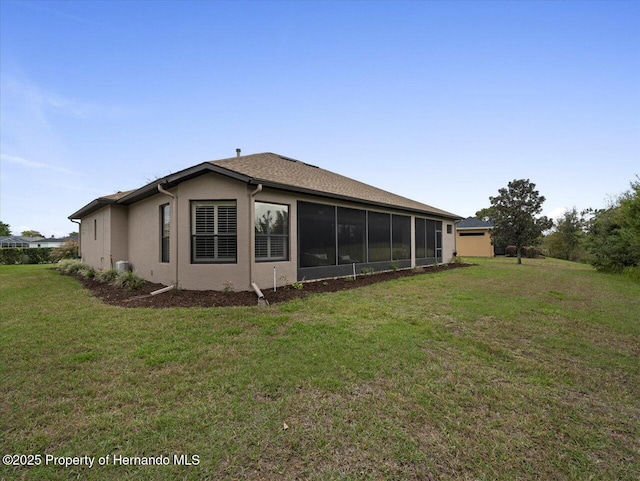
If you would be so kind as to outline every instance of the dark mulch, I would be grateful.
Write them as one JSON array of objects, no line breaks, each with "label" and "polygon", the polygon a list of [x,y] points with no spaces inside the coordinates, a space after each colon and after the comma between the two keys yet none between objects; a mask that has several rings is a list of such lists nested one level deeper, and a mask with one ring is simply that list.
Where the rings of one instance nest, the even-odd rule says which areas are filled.
[{"label": "dark mulch", "polygon": [[[153,308],[186,307],[247,306],[255,306],[258,298],[254,292],[236,292],[173,290],[153,296],[150,293],[166,286],[161,284],[147,283],[141,288],[134,290],[118,288],[79,276],[74,276],[94,295],[106,303],[123,307],[146,307]],[[262,291],[269,304],[274,304],[305,297],[309,294],[342,291],[399,278],[428,273],[434,273],[462,267],[467,267],[473,264],[444,264],[446,265],[430,266],[413,269],[390,271],[365,275],[359,275],[355,280],[348,278],[327,279],[318,281],[310,281],[303,283],[302,289],[295,289],[291,285],[277,288],[276,292],[266,289]]]}]

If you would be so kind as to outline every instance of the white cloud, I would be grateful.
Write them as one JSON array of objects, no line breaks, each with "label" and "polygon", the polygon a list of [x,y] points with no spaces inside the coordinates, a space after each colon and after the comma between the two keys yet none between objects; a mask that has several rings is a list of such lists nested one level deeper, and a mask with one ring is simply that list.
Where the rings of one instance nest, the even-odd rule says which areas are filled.
[{"label": "white cloud", "polygon": [[31,168],[40,169],[48,169],[60,172],[67,174],[74,174],[75,172],[65,168],[50,164],[29,160],[18,156],[14,156],[5,154],[0,154],[0,160],[2,161],[20,165]]},{"label": "white cloud", "polygon": [[11,95],[37,110],[42,109],[54,110],[78,118],[100,117],[109,116],[107,117],[119,116],[125,113],[125,109],[117,106],[107,106],[79,99],[67,97],[40,87],[29,81],[19,80],[12,76],[3,73],[1,76],[1,82],[4,92],[3,97]]}]

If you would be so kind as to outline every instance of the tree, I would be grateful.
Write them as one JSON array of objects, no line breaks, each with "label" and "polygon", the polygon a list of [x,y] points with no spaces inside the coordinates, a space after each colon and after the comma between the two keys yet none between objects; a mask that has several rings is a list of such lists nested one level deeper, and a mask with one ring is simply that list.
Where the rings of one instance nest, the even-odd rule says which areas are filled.
[{"label": "tree", "polygon": [[478,211],[475,213],[475,217],[480,220],[487,222],[493,220],[493,211],[492,207],[486,207],[488,208],[483,208]]},{"label": "tree", "polygon": [[580,259],[582,251],[582,246],[585,235],[583,228],[584,224],[583,216],[574,208],[566,212],[563,217],[558,221],[554,231],[545,238],[545,242],[549,251],[549,256],[572,261],[576,261]]},{"label": "tree", "polygon": [[0,236],[10,236],[11,234],[10,225],[4,223],[0,221]]},{"label": "tree", "polygon": [[588,225],[587,243],[586,244],[589,255],[588,261],[599,270],[614,272],[620,272],[626,268],[637,268],[640,264],[640,180],[631,183],[631,189],[620,196],[613,205],[608,208],[592,211],[592,217]]},{"label": "tree", "polygon": [[21,233],[22,236],[27,237],[44,237],[39,231],[31,230],[26,230]]},{"label": "tree", "polygon": [[492,239],[494,245],[514,245],[516,249],[518,264],[522,264],[522,247],[534,244],[544,231],[552,228],[553,222],[545,216],[539,216],[542,210],[542,205],[546,199],[535,189],[535,184],[526,179],[509,181],[508,187],[499,189],[497,197],[490,197],[491,207],[491,220],[493,220]]}]

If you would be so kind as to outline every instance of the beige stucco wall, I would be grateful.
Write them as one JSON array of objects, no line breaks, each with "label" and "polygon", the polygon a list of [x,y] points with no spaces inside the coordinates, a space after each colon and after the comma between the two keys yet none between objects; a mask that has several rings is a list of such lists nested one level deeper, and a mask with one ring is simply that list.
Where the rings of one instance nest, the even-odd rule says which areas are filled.
[{"label": "beige stucco wall", "polygon": [[[493,246],[491,243],[491,239],[489,229],[465,229],[457,231],[457,252],[459,256],[488,257],[493,257]],[[479,236],[460,236],[460,233],[482,233],[485,235]]]},{"label": "beige stucco wall", "polygon": [[[453,256],[453,252],[456,251],[456,230],[454,222],[450,220],[443,220],[442,234],[443,250],[443,262],[447,263],[451,261]],[[447,233],[447,225],[451,225],[451,233]]]},{"label": "beige stucco wall", "polygon": [[114,266],[117,261],[122,260],[128,260],[128,244],[129,240],[128,229],[128,207],[114,205],[109,206],[111,223],[110,221],[110,252]]},{"label": "beige stucco wall", "polygon": [[[119,260],[128,260],[139,275],[152,282],[173,286],[177,277],[180,288],[200,290],[223,290],[226,282],[231,282],[236,291],[251,290],[252,280],[263,290],[272,290],[275,270],[277,286],[297,281],[298,250],[297,231],[297,201],[304,201],[411,216],[412,252],[415,252],[414,240],[415,216],[408,212],[362,205],[355,202],[341,201],[265,188],[251,197],[256,187],[215,173],[208,173],[182,183],[169,190],[176,198],[159,193],[129,206],[108,206],[82,219],[82,257],[96,268],[109,268]],[[235,200],[237,207],[237,264],[191,264],[191,200]],[[254,229],[254,200],[289,205],[289,260],[283,261],[255,262]],[[160,206],[171,203],[170,262],[160,263]],[[454,222],[430,216],[420,216],[442,221],[443,261],[449,262],[456,247]],[[94,219],[99,227],[94,241],[93,227]],[[447,234],[447,224],[452,225],[452,234]]]},{"label": "beige stucco wall", "polygon": [[106,206],[86,217],[81,220],[80,230],[81,244],[81,259],[96,269],[109,268],[111,259],[110,254],[110,207]]}]

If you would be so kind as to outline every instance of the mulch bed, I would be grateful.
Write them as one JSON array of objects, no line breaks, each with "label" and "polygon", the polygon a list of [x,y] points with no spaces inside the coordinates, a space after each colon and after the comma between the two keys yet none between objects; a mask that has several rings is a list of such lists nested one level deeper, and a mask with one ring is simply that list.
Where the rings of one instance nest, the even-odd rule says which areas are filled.
[{"label": "mulch bed", "polygon": [[[166,286],[155,283],[147,283],[141,288],[134,290],[119,288],[80,276],[73,276],[96,297],[108,304],[124,307],[168,308],[173,307],[208,307],[231,306],[257,306],[257,295],[253,292],[227,292],[215,291],[173,290],[153,296],[150,293]],[[445,265],[429,266],[411,269],[383,272],[357,276],[356,280],[349,278],[326,279],[318,281],[308,281],[303,284],[303,289],[295,289],[291,285],[277,288],[276,293],[271,289],[264,289],[263,293],[269,304],[274,304],[305,297],[311,294],[346,290],[395,279],[428,273],[434,273],[452,269],[471,266],[473,264],[443,264]]]}]

